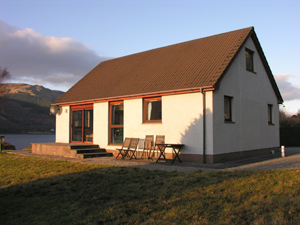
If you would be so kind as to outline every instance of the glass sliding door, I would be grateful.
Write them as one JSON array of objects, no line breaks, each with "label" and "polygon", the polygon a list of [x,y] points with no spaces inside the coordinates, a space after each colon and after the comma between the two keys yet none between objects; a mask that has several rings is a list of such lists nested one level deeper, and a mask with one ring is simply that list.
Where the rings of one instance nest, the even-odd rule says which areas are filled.
[{"label": "glass sliding door", "polygon": [[84,141],[87,142],[93,142],[93,110],[84,110]]},{"label": "glass sliding door", "polygon": [[75,106],[71,107],[71,142],[78,143],[93,142],[93,105],[82,105],[80,106]]},{"label": "glass sliding door", "polygon": [[78,142],[82,142],[82,110],[78,111],[72,111],[72,141]]}]

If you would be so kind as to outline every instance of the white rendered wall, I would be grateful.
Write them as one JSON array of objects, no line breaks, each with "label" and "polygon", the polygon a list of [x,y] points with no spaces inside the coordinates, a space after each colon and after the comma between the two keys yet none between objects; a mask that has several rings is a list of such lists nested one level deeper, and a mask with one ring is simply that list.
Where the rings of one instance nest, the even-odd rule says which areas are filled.
[{"label": "white rendered wall", "polygon": [[[266,72],[253,42],[251,37],[245,44],[221,82],[219,90],[214,92],[213,100],[214,110],[213,126],[214,128],[214,154],[218,154],[268,148],[279,147],[279,113],[277,99]],[[233,123],[224,123],[224,95],[233,97]],[[246,70],[245,53],[245,47],[254,51],[254,69],[255,73]],[[268,103],[273,105],[273,125],[268,125]]]},{"label": "white rendered wall", "polygon": [[55,142],[58,143],[69,143],[70,139],[69,132],[70,134],[70,107],[68,106],[62,106],[64,107],[60,107],[60,111],[56,114],[56,125],[55,138]]},{"label": "white rendered wall", "polygon": [[188,154],[202,154],[203,138],[202,132],[203,128],[202,119],[202,93],[190,93],[192,94],[187,94],[164,96],[162,98],[162,123],[156,123],[152,124],[148,123],[143,123],[143,99],[124,100],[124,137],[137,137],[144,140],[146,135],[165,135],[165,139],[166,143],[182,143],[186,145],[181,153]]},{"label": "white rendered wall", "polygon": [[108,144],[109,139],[108,135],[109,129],[109,103],[107,102],[104,102],[100,103],[96,103],[95,102],[93,111],[94,113],[94,123],[93,125],[94,129],[93,133],[94,137],[93,138],[93,142],[94,144],[98,144],[101,148],[106,148]]}]

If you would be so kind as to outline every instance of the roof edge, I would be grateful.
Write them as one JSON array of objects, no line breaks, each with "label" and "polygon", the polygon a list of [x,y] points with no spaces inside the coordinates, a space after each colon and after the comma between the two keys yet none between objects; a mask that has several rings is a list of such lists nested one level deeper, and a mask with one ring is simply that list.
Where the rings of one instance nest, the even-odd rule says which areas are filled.
[{"label": "roof edge", "polygon": [[284,101],[282,97],[276,82],[274,76],[268,63],[265,55],[259,41],[257,36],[255,32],[254,31],[251,35],[253,41],[258,51],[260,57],[265,69],[272,86],[278,101],[278,104],[282,104]]},{"label": "roof edge", "polygon": [[267,74],[272,86],[274,91],[277,98],[278,104],[282,104],[284,101],[279,90],[272,72],[266,58],[264,53],[257,36],[255,32],[253,25],[252,27],[248,27],[251,28],[252,28],[247,36],[241,44],[239,48],[236,52],[236,53],[232,58],[232,59],[228,65],[225,69],[220,77],[215,84],[216,89],[219,89],[220,83],[222,79],[227,72],[241,50],[244,45],[248,39],[249,38],[251,37],[253,41],[258,52]]},{"label": "roof edge", "polygon": [[203,92],[216,90],[214,86],[205,86],[203,87],[198,87],[185,89],[181,89],[164,91],[156,92],[142,93],[138,94],[126,95],[112,97],[93,99],[76,101],[66,102],[55,102],[50,105],[54,105],[59,106],[70,105],[77,105],[94,103],[101,102],[115,101],[122,100],[130,99],[139,98],[151,97],[159,95],[163,96],[170,95],[182,94],[198,92]]},{"label": "roof edge", "polygon": [[235,54],[232,58],[230,62],[228,64],[219,78],[216,82],[215,85],[217,90],[218,88],[219,90],[220,83],[223,78],[229,69],[239,53],[240,53],[241,50],[243,45],[244,45],[250,36],[254,33],[255,33],[254,28],[252,25],[251,27],[245,28],[243,29],[246,29],[251,28],[251,29],[248,34],[244,39],[243,41],[235,53]]}]

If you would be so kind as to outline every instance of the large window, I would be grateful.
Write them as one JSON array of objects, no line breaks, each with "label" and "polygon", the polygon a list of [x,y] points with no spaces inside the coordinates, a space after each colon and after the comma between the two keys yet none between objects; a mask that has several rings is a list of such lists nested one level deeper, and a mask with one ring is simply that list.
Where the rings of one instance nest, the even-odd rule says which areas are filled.
[{"label": "large window", "polygon": [[233,122],[232,115],[232,104],[233,98],[228,96],[224,96],[224,118],[225,122]]},{"label": "large window", "polygon": [[254,72],[254,65],[253,58],[254,52],[246,48],[245,50],[246,64],[246,70],[251,71],[249,72]]},{"label": "large window", "polygon": [[119,144],[123,143],[123,127],[124,129],[123,122],[123,113],[124,109],[123,105],[123,101],[118,101],[120,102],[111,102],[110,105],[110,138],[110,144]]},{"label": "large window", "polygon": [[144,101],[144,122],[161,122],[162,120],[162,102],[161,97],[157,97],[153,98],[145,98]]}]

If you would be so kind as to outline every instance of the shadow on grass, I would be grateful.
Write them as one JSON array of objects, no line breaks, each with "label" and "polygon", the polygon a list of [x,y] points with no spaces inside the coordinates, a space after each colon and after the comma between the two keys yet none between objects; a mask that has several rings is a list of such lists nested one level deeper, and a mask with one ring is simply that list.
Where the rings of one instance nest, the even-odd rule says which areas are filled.
[{"label": "shadow on grass", "polygon": [[[269,195],[272,189],[285,206],[285,210],[299,210],[300,206],[293,203],[292,207],[287,206],[286,202],[292,195],[285,192],[281,194],[270,187],[276,185],[280,186],[278,179],[283,174],[274,171],[262,172],[205,172],[183,173],[159,171],[151,171],[142,169],[117,167],[113,168],[104,168],[52,177],[0,189],[1,202],[0,209],[0,224],[142,224],[172,224],[193,223],[200,224],[219,223],[235,223],[244,224],[261,217],[252,212],[257,206],[268,213],[262,217],[262,221],[271,221],[269,205],[278,201],[264,197]],[[293,195],[300,195],[299,189],[293,189]],[[279,219],[293,220],[298,217],[283,217]],[[292,174],[285,179],[291,179]],[[249,198],[254,200],[249,202]],[[261,194],[256,196],[257,192]]]},{"label": "shadow on grass", "polygon": [[[7,224],[38,224],[41,220],[48,224],[58,223],[63,224],[76,223],[80,221],[85,224],[92,221],[105,222],[112,222],[116,219],[120,222],[126,222],[133,215],[138,215],[139,219],[132,217],[139,221],[152,212],[157,212],[162,210],[165,205],[163,202],[168,200],[171,196],[179,195],[197,183],[201,186],[205,186],[213,184],[217,180],[201,176],[196,173],[192,175],[174,172],[150,171],[134,168],[107,168],[103,169],[97,169],[89,171],[57,176],[12,186],[6,188],[0,189],[1,199],[0,219]],[[218,176],[218,181],[222,182],[222,176]]]}]

